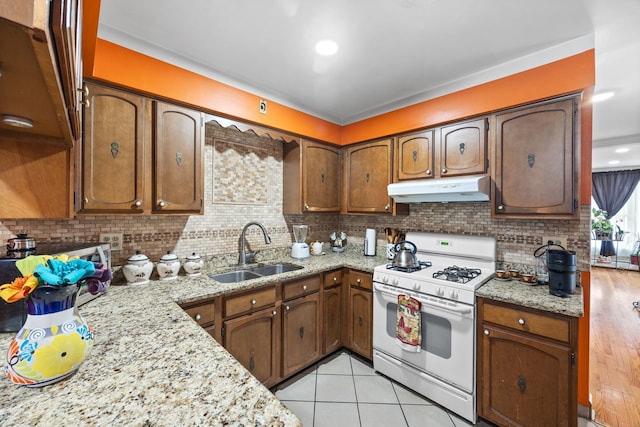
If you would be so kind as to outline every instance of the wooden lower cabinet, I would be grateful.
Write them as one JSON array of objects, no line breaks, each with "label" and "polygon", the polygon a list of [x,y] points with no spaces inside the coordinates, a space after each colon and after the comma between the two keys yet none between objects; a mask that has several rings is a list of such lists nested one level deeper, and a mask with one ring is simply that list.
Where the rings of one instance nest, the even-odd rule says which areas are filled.
[{"label": "wooden lower cabinet", "polygon": [[223,326],[224,345],[227,350],[236,359],[253,375],[266,386],[274,385],[280,380],[279,369],[279,343],[280,317],[274,306],[244,316],[224,321]]},{"label": "wooden lower cabinet", "polygon": [[184,304],[182,307],[187,313],[193,319],[215,339],[220,340],[215,326],[215,320],[217,311],[216,306],[216,300],[210,300],[208,301],[203,301],[192,304]]},{"label": "wooden lower cabinet", "polygon": [[478,415],[501,426],[577,426],[577,363],[576,356],[577,334],[577,319],[501,303],[489,302],[479,299],[478,398]]},{"label": "wooden lower cabinet", "polygon": [[372,291],[368,290],[351,287],[349,290],[349,345],[350,349],[371,360],[372,354]]},{"label": "wooden lower cabinet", "polygon": [[329,354],[343,346],[342,335],[342,316],[343,318],[342,289],[341,285],[323,290],[323,328],[324,330],[323,355]]},{"label": "wooden lower cabinet", "polygon": [[320,293],[315,293],[283,303],[283,317],[282,354],[283,378],[315,362],[321,355],[321,327]]}]

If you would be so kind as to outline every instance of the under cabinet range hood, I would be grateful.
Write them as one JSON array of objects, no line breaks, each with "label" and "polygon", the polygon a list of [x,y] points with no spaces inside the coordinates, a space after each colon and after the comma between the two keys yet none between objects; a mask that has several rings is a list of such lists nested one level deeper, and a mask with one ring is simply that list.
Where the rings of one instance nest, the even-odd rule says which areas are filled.
[{"label": "under cabinet range hood", "polygon": [[401,203],[440,202],[488,201],[490,198],[490,175],[480,175],[474,176],[450,178],[417,180],[388,184],[388,195],[393,198],[396,202]]}]

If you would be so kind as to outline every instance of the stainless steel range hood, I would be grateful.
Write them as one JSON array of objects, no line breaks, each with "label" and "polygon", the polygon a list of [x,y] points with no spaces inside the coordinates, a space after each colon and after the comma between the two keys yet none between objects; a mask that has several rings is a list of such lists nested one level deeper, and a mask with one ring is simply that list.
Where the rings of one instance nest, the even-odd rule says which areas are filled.
[{"label": "stainless steel range hood", "polygon": [[388,195],[393,198],[396,202],[401,203],[440,202],[485,201],[489,201],[490,197],[490,179],[489,175],[474,176],[450,178],[417,180],[388,184]]}]

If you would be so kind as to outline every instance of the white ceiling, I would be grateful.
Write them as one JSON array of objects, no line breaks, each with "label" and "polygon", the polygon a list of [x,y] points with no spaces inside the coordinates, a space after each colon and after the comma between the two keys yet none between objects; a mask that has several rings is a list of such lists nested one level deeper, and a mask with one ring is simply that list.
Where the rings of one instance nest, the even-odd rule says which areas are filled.
[{"label": "white ceiling", "polygon": [[[572,55],[596,47],[596,91],[615,90],[617,94],[611,99],[594,105],[593,134],[594,144],[593,169],[607,168],[606,147],[628,146],[634,148],[620,158],[640,168],[640,24],[640,1],[636,0],[344,0],[303,1],[299,0],[192,0],[185,2],[170,0],[106,0],[101,2],[99,37],[336,123],[346,124]],[[315,42],[326,38],[334,39],[339,45],[337,55],[322,58],[314,52]]]}]

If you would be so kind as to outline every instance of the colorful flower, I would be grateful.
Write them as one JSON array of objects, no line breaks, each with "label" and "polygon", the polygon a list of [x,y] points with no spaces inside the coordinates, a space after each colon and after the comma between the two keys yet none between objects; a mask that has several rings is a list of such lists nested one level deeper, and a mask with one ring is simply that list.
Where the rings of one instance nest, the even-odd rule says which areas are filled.
[{"label": "colorful flower", "polygon": [[24,277],[18,277],[11,283],[0,286],[0,297],[7,302],[11,303],[24,298],[30,294],[39,284],[38,279],[34,276],[28,276]]},{"label": "colorful flower", "polygon": [[48,345],[37,348],[33,355],[35,361],[32,365],[33,370],[42,374],[44,378],[51,378],[71,372],[75,366],[80,364],[83,360],[87,342],[83,340],[80,334],[73,333],[66,335],[59,335],[53,338]]}]

